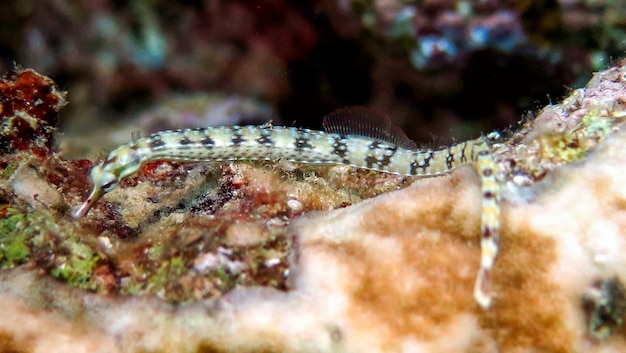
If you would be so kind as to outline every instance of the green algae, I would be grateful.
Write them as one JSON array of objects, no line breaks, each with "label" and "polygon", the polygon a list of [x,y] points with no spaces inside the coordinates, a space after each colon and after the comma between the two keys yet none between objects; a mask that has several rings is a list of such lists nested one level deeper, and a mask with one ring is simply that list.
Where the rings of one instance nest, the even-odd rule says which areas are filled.
[{"label": "green algae", "polygon": [[580,122],[570,131],[566,131],[561,134],[544,136],[541,140],[544,157],[555,164],[567,164],[579,161],[586,157],[590,149],[608,136],[613,133],[617,124],[622,122],[622,117],[618,111],[614,113],[605,109],[590,109],[582,118]]},{"label": "green algae", "polygon": [[565,133],[558,135],[549,135],[541,137],[541,138],[535,142],[541,145],[540,149],[541,155],[544,159],[556,165],[567,164],[579,161],[586,157],[588,149],[583,146],[577,137],[569,133]]},{"label": "green algae", "polygon": [[175,278],[180,276],[184,274],[187,270],[183,257],[174,257],[168,262],[164,262],[148,281],[149,287],[157,290],[164,287],[171,278]]},{"label": "green algae", "polygon": [[20,164],[19,162],[10,162],[2,171],[0,175],[1,180],[8,180],[9,177],[16,171]]},{"label": "green algae", "polygon": [[23,232],[27,225],[27,216],[12,208],[5,209],[6,216],[0,220],[0,268],[10,268],[27,261],[31,252],[29,247],[26,242],[27,240],[27,234]]},{"label": "green algae", "polygon": [[97,284],[93,279],[93,273],[101,257],[88,246],[79,242],[67,241],[64,244],[67,251],[66,255],[62,255],[55,263],[57,265],[50,270],[51,275],[66,282],[71,286],[88,290],[93,290],[97,289]]},{"label": "green algae", "polygon": [[48,270],[52,276],[64,281],[74,287],[90,290],[97,290],[97,285],[93,278],[93,274],[98,262],[102,257],[88,245],[81,243],[79,236],[74,233],[71,227],[55,220],[54,215],[39,211],[27,212],[11,207],[3,209],[4,217],[0,218],[0,268],[11,268],[28,262],[34,254],[38,254],[38,265]]},{"label": "green algae", "polygon": [[155,261],[159,260],[159,259],[163,258],[166,248],[162,245],[152,245],[148,250],[148,259]]},{"label": "green algae", "polygon": [[177,280],[182,277],[188,270],[182,257],[178,256],[172,258],[168,261],[162,263],[160,267],[152,275],[149,279],[147,285],[148,291],[170,302],[180,302],[190,299],[186,296],[190,295],[185,291],[177,290],[177,287],[182,289]]},{"label": "green algae", "polygon": [[579,135],[581,139],[588,141],[587,145],[591,145],[600,141],[614,132],[618,124],[621,124],[624,120],[624,112],[621,110],[608,111],[610,110],[591,109],[588,113],[584,115],[580,123],[573,129],[573,133]]},{"label": "green algae", "polygon": [[518,157],[516,158],[517,170],[524,170],[524,173],[538,180],[547,174],[546,172],[558,166],[579,162],[588,156],[590,150],[616,131],[626,115],[623,109],[617,106],[610,109],[605,106],[601,105],[588,109],[577,124],[562,131],[546,133],[537,137],[528,143],[518,146]]},{"label": "green algae", "polygon": [[[125,281],[120,289],[120,293],[126,295],[139,295],[151,293],[169,301],[176,302],[183,300],[180,293],[176,294],[170,293],[170,288],[176,285],[177,279],[187,273],[188,269],[183,258],[179,256],[168,259],[152,260],[159,262],[157,270],[151,270],[146,266],[138,266],[129,278]],[[156,245],[155,249],[163,248]]]}]

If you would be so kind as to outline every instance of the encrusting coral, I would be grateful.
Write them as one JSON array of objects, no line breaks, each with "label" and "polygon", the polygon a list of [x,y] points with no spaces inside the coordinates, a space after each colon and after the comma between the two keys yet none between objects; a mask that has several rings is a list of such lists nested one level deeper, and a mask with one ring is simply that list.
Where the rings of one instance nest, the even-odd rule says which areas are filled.
[{"label": "encrusting coral", "polygon": [[[22,192],[3,200],[0,229],[9,229],[17,240],[0,239],[3,249],[10,243],[12,260],[3,262],[0,278],[0,349],[7,351],[79,351],[326,352],[625,352],[626,348],[624,281],[626,277],[626,188],[620,177],[626,172],[626,133],[623,129],[626,69],[620,65],[595,75],[586,88],[575,91],[559,105],[547,107],[507,137],[490,136],[505,188],[502,210],[502,242],[492,279],[496,295],[491,310],[480,310],[471,295],[480,252],[480,191],[478,178],[470,167],[462,167],[447,176],[415,180],[407,186],[404,178],[337,167],[304,167],[285,163],[208,165],[152,162],[140,174],[111,193],[95,213],[78,223],[60,206],[48,209]],[[45,162],[31,159],[32,169],[17,165],[3,177],[24,173],[55,187],[68,205],[80,202],[86,180],[85,165],[55,156]],[[61,183],[54,176],[66,167],[75,178]],[[88,272],[58,274],[75,263]],[[37,229],[16,225],[19,213]],[[42,202],[58,203],[57,197],[45,197]],[[46,254],[65,255],[51,260]],[[10,191],[15,183],[3,183]]]}]

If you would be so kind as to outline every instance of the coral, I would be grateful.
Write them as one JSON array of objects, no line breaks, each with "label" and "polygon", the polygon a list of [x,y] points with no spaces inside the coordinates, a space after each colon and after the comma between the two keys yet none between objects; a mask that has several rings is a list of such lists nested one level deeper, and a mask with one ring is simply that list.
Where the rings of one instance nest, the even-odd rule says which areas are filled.
[{"label": "coral", "polygon": [[337,32],[354,34],[360,27],[367,29],[383,41],[396,44],[395,48],[407,55],[414,67],[423,70],[465,66],[476,53],[483,51],[495,51],[507,55],[527,55],[539,57],[544,56],[550,60],[565,60],[570,52],[580,54],[579,63],[594,69],[604,68],[610,57],[624,50],[624,34],[621,17],[614,15],[623,11],[623,4],[618,1],[601,2],[578,0],[573,1],[513,3],[504,1],[470,2],[433,1],[421,3],[394,0],[365,2],[357,1],[334,1],[335,11],[329,11]]},{"label": "coral", "polygon": [[75,92],[71,120],[78,125],[87,126],[97,120],[93,113],[126,113],[141,102],[152,101],[166,94],[194,91],[220,86],[224,91],[255,95],[260,98],[278,100],[287,94],[286,62],[305,56],[316,42],[316,33],[309,20],[302,17],[297,9],[286,1],[265,2],[261,1],[221,1],[211,4],[135,0],[124,4],[106,3],[74,3],[61,6],[45,0],[32,7],[20,0],[10,0],[0,18],[10,32],[0,31],[0,42],[5,50],[0,58],[0,70],[5,71],[9,68],[3,65],[19,62],[61,78],[61,85]]},{"label": "coral", "polygon": [[544,177],[548,171],[562,165],[578,162],[588,155],[590,149],[615,132],[626,117],[626,99],[623,90],[624,68],[620,65],[616,68],[597,73],[585,88],[574,90],[560,105],[550,105],[541,110],[536,118],[529,120],[508,137],[508,141],[495,149],[501,160],[507,179],[512,181],[529,179],[537,180]]},{"label": "coral", "polygon": [[311,167],[284,162],[204,164],[154,162],[111,192],[80,223],[69,216],[69,205],[77,205],[88,190],[88,161],[68,161],[55,154],[45,158],[34,157],[30,148],[0,156],[4,169],[1,182],[0,229],[9,233],[0,237],[0,350],[27,351],[143,351],[302,352],[325,351],[358,352],[516,352],[618,352],[626,350],[624,282],[626,278],[624,220],[626,160],[623,99],[626,68],[620,65],[595,75],[585,88],[573,91],[562,103],[550,106],[506,135],[490,135],[505,185],[501,250],[493,274],[495,301],[491,310],[481,310],[472,299],[472,286],[480,255],[480,191],[475,173],[465,166],[445,177],[412,180],[342,167]]},{"label": "coral", "polygon": [[57,112],[66,104],[64,92],[60,91],[50,79],[31,70],[22,70],[18,69],[0,78],[0,153],[8,153],[18,150],[23,151],[30,148],[36,154],[42,156],[48,156],[53,142],[52,138],[57,122]]}]

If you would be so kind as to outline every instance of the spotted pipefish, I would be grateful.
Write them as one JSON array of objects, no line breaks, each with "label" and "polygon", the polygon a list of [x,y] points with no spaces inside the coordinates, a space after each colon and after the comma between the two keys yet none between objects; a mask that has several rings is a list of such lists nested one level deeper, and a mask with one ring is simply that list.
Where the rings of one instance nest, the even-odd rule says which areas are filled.
[{"label": "spotted pipefish", "polygon": [[213,127],[159,132],[124,145],[111,152],[101,163],[93,167],[90,173],[93,188],[89,196],[74,213],[75,218],[82,218],[102,196],[116,187],[121,180],[135,173],[147,162],[157,160],[170,160],[191,162],[206,161],[263,160],[276,160],[281,159],[304,164],[339,164],[396,174],[420,177],[438,176],[448,174],[461,165],[472,164],[480,177],[482,192],[481,245],[481,262],[474,289],[474,298],[483,309],[491,306],[492,297],[490,276],[498,250],[500,223],[500,184],[497,177],[497,166],[486,139],[480,138],[456,144],[437,150],[426,149],[418,150],[413,142],[387,118],[372,115],[370,111],[359,107],[347,107],[334,112],[324,117],[325,132],[301,128],[277,126],[247,126]]}]

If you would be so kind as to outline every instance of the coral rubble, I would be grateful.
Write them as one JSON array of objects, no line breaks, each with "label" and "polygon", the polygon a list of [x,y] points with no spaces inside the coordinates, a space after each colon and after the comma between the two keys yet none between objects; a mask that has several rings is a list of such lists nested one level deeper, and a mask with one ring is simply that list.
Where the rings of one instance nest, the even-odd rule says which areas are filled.
[{"label": "coral rubble", "polygon": [[[501,249],[492,278],[497,295],[491,310],[481,310],[472,299],[472,286],[480,255],[480,191],[474,170],[463,167],[448,176],[414,180],[344,167],[308,167],[284,162],[237,164],[153,162],[102,200],[84,220],[75,221],[68,210],[80,202],[87,188],[88,160],[68,161],[54,152],[45,129],[30,137],[26,148],[13,148],[0,156],[3,167],[0,191],[0,351],[83,351],[102,352],[179,351],[202,352],[618,352],[626,350],[625,305],[626,191],[621,177],[626,171],[626,133],[623,129],[626,68],[619,65],[596,75],[586,87],[575,91],[560,104],[549,106],[505,137],[490,135],[505,185]],[[39,154],[31,146],[47,146],[49,153]]]}]

